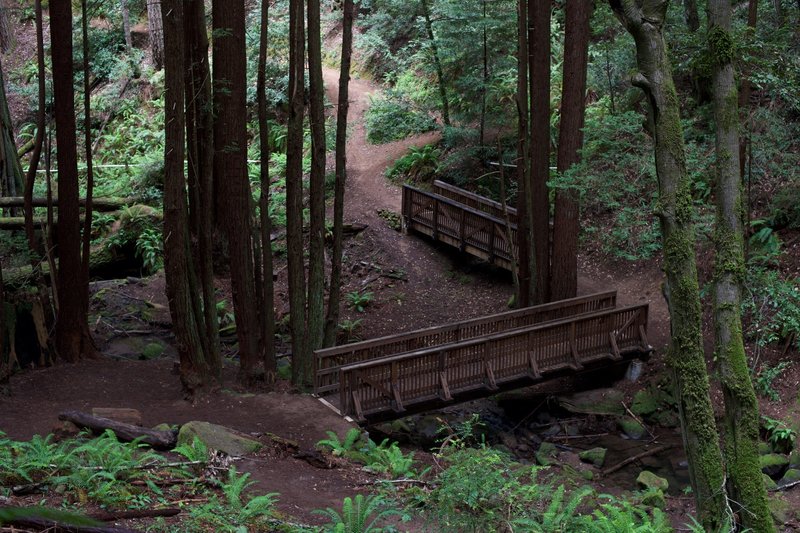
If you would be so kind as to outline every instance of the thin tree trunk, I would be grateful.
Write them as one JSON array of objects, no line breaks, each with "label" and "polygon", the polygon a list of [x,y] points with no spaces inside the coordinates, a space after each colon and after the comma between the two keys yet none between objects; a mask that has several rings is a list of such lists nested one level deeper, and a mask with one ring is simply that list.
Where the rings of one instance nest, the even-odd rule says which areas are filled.
[{"label": "thin tree trunk", "polygon": [[[739,93],[739,107],[743,124],[743,133],[740,138],[739,145],[739,153],[740,175],[744,180],[747,161],[747,149],[750,142],[750,122],[749,118],[750,102],[752,91],[752,85],[749,75],[749,66],[745,63],[741,71],[741,90]],[[748,30],[747,35],[748,39],[754,39],[757,25],[758,4],[758,0],[749,0],[748,5]]]},{"label": "thin tree trunk", "polygon": [[325,184],[326,148],[324,102],[324,83],[322,73],[320,18],[320,0],[307,0],[308,16],[307,22],[308,34],[308,55],[310,90],[310,108],[309,115],[311,131],[310,213],[308,308],[308,315],[307,319],[309,350],[313,351],[322,347],[324,332],[324,282]]},{"label": "thin tree trunk", "polygon": [[433,29],[428,0],[420,0],[424,18],[427,35],[430,42],[431,50],[436,71],[442,109],[443,122],[446,127],[451,125],[449,110],[449,105],[441,60]]},{"label": "thin tree trunk", "polygon": [[261,346],[266,380],[269,384],[275,381],[277,371],[274,340],[275,334],[274,290],[273,275],[273,257],[271,241],[272,222],[269,213],[270,189],[270,180],[269,165],[271,152],[266,90],[266,67],[268,46],[269,0],[262,0],[261,25],[258,64],[257,91],[260,153],[261,162],[260,169],[260,195],[259,200],[260,226],[261,262],[263,269],[260,306],[261,310]]},{"label": "thin tree trunk", "polygon": [[698,12],[697,0],[683,0],[684,8],[684,17],[688,29],[691,33],[695,33],[700,27],[699,10]]},{"label": "thin tree trunk", "polygon": [[[590,20],[593,7],[591,0],[573,0],[566,3],[564,52],[561,112],[557,161],[557,170],[561,175],[580,162],[580,152],[583,142],[586,82],[590,31]],[[553,301],[577,297],[577,262],[579,229],[579,194],[574,188],[557,188],[555,202],[551,294]]]},{"label": "thin tree trunk", "polygon": [[290,61],[288,95],[289,99],[289,115],[287,131],[286,194],[288,279],[289,285],[290,315],[290,327],[293,347],[292,380],[296,386],[305,387],[311,385],[312,371],[312,360],[306,336],[306,284],[304,263],[303,230],[303,192],[302,179],[304,96],[304,69],[305,49],[303,0],[290,0],[289,6],[290,12],[289,27]]},{"label": "thin tree trunk", "polygon": [[83,299],[84,307],[83,314],[87,316],[86,328],[88,336],[88,320],[89,302],[88,298],[89,284],[89,273],[92,215],[92,202],[94,187],[91,127],[90,78],[89,63],[90,49],[88,37],[88,30],[89,16],[87,12],[87,0],[81,0],[83,51],[83,74],[84,126],[86,169],[87,180],[85,204],[84,209],[85,213],[82,248],[82,265],[81,278],[82,290],[87,296]]},{"label": "thin tree trunk", "polygon": [[543,1],[532,2],[529,12],[529,57],[531,114],[530,129],[530,177],[531,187],[529,191],[531,206],[530,218],[533,241],[533,255],[535,266],[531,271],[535,282],[533,303],[541,303],[549,301],[550,267],[550,206],[547,182],[549,178],[550,156],[550,37],[551,3]]},{"label": "thin tree trunk", "polygon": [[212,12],[215,36],[213,43],[214,65],[214,87],[213,94],[215,114],[214,129],[214,175],[220,186],[221,199],[225,214],[223,225],[229,245],[231,280],[240,362],[240,381],[249,386],[264,375],[258,348],[260,329],[257,311],[252,304],[255,300],[254,267],[253,262],[251,208],[252,199],[247,169],[246,92],[247,88],[246,73],[245,14],[244,0],[235,0],[227,3],[214,2]]},{"label": "thin tree trunk", "polygon": [[189,224],[191,233],[197,244],[200,283],[202,295],[202,311],[204,327],[203,341],[211,375],[219,381],[222,367],[219,349],[219,340],[212,256],[213,214],[213,123],[212,114],[211,75],[208,57],[209,44],[206,29],[205,7],[203,0],[189,0],[184,3],[184,29],[186,66],[184,77],[185,88],[186,126],[188,145],[188,158]]},{"label": "thin tree trunk", "polygon": [[536,263],[532,253],[531,232],[530,157],[529,96],[528,70],[529,66],[528,17],[528,0],[518,0],[517,94],[516,98],[518,122],[517,145],[517,176],[518,186],[517,201],[518,223],[517,239],[518,255],[518,288],[516,298],[517,306],[523,308],[531,305],[536,277],[535,272]]},{"label": "thin tree trunk", "polygon": [[672,76],[663,30],[668,4],[668,0],[609,0],[612,8],[636,42],[638,71],[632,82],[643,90],[650,104],[651,121],[654,125],[656,170],[659,183],[659,210],[664,251],[665,289],[671,317],[671,340],[666,362],[673,371],[681,421],[684,445],[689,463],[690,477],[700,522],[707,531],[717,531],[729,525],[724,483],[725,479],[714,414],[709,395],[709,381],[704,354],[701,325],[702,311],[700,303],[695,253],[691,184],[686,168],[685,153],[678,98]]},{"label": "thin tree trunk", "polygon": [[740,508],[734,510],[735,516],[739,516],[744,529],[766,533],[776,531],[767,502],[767,493],[761,478],[758,449],[760,420],[757,399],[752,385],[742,332],[741,309],[741,283],[745,270],[742,220],[741,216],[742,196],[738,163],[735,157],[739,144],[737,94],[734,66],[734,40],[731,34],[731,5],[729,0],[708,0],[708,38],[713,66],[712,77],[713,102],[716,128],[716,196],[717,208],[714,301],[715,351],[725,404],[724,425],[725,429],[724,452],[731,498]]},{"label": "thin tree trunk", "polygon": [[354,0],[344,0],[343,13],[342,47],[338,95],[335,159],[335,174],[333,237],[333,249],[331,261],[331,273],[328,306],[325,328],[324,346],[329,347],[335,345],[340,313],[341,278],[342,274],[344,202],[347,174],[347,132],[349,105],[349,87],[352,56],[352,29],[355,15]]},{"label": "thin tree trunk", "polygon": [[9,12],[9,8],[6,4],[7,0],[0,0],[0,52],[5,53],[9,51],[13,42],[13,34],[11,31],[8,20]]},{"label": "thin tree trunk", "polygon": [[147,5],[148,29],[154,66],[156,70],[161,70],[164,64],[164,33],[162,19],[162,15],[161,0],[147,0]]},{"label": "thin tree trunk", "polygon": [[94,346],[89,332],[87,320],[88,296],[86,283],[74,281],[82,278],[81,243],[77,158],[76,123],[74,101],[73,74],[72,13],[71,2],[60,1],[50,4],[50,21],[54,104],[55,114],[58,170],[58,207],[59,211],[58,238],[58,255],[59,259],[58,280],[59,306],[56,327],[56,343],[59,357],[68,362],[75,362],[85,355],[94,355]]},{"label": "thin tree trunk", "polygon": [[[17,196],[19,191],[23,188],[23,175],[14,139],[14,130],[6,96],[5,83],[2,64],[0,62],[0,196]],[[12,216],[16,216],[16,209],[11,209]]]},{"label": "thin tree trunk", "polygon": [[196,306],[192,300],[198,296],[192,293],[189,272],[194,266],[190,250],[185,187],[184,161],[185,151],[184,79],[183,0],[163,0],[161,6],[165,28],[164,36],[167,49],[171,52],[165,59],[165,107],[164,252],[166,289],[180,363],[181,382],[188,395],[193,396],[208,383],[211,372],[201,338],[203,333],[202,318],[196,315]]},{"label": "thin tree trunk", "polygon": [[[479,126],[479,144],[482,148],[485,144],[485,131],[487,103],[487,93],[489,73],[488,66],[488,40],[486,23],[487,11],[487,0],[482,0],[483,16],[482,41],[482,57],[483,63],[481,95],[480,128]],[[485,163],[485,154],[483,157]]]},{"label": "thin tree trunk", "polygon": [[126,47],[126,53],[130,56],[133,46],[132,41],[129,12],[127,0],[120,0],[120,7],[122,15],[123,23],[123,30],[125,39]]}]

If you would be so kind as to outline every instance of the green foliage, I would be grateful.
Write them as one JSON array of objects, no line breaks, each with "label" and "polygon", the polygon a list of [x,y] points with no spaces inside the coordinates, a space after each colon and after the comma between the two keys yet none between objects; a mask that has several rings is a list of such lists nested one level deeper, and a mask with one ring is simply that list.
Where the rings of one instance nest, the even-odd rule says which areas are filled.
[{"label": "green foliage", "polygon": [[439,160],[442,152],[433,145],[426,145],[419,148],[415,147],[411,147],[406,155],[395,161],[391,167],[387,170],[386,174],[389,179],[396,180],[406,179],[412,182],[431,181],[438,170]]},{"label": "green foliage", "polygon": [[753,383],[756,393],[761,396],[775,401],[779,401],[779,396],[773,387],[773,383],[791,364],[784,360],[773,367],[766,363],[762,363],[760,370],[753,380]]},{"label": "green foliage", "polygon": [[142,260],[145,271],[150,273],[154,273],[163,268],[163,241],[161,233],[158,229],[150,227],[144,229],[139,235],[136,241],[135,247],[137,256]]},{"label": "green foliage", "polygon": [[776,420],[762,415],[762,424],[765,430],[767,438],[773,450],[778,453],[788,453],[793,449],[797,436],[796,431],[788,426],[782,421]]},{"label": "green foliage", "polygon": [[800,349],[800,280],[783,277],[780,272],[755,266],[749,269],[745,284],[746,289],[743,300],[743,311],[747,319],[745,332],[749,338],[754,340],[758,349],[780,341],[787,342],[793,338],[796,346]]},{"label": "green foliage", "polygon": [[40,519],[51,520],[63,525],[97,527],[101,527],[103,523],[76,513],[60,510],[51,509],[38,506],[33,507],[19,508],[0,508],[0,525],[23,519],[35,518]]},{"label": "green foliage", "polygon": [[416,478],[419,474],[413,469],[414,461],[414,453],[404,454],[395,441],[391,443],[385,438],[379,445],[370,439],[365,439],[359,429],[352,427],[341,441],[334,431],[327,431],[328,438],[319,441],[316,446],[329,448],[333,455],[347,458],[365,464],[367,469],[376,472],[387,473],[395,478],[403,477]]},{"label": "green foliage", "polygon": [[329,438],[320,440],[317,444],[318,447],[328,447],[335,456],[344,456],[357,450],[362,438],[362,432],[357,428],[350,428],[345,436],[344,440],[340,440],[337,434],[333,431],[325,431]]},{"label": "green foliage", "polygon": [[403,139],[413,134],[426,132],[436,128],[436,121],[427,114],[417,109],[414,105],[394,91],[388,91],[384,96],[371,99],[369,108],[365,116],[368,141],[374,144],[382,144]]},{"label": "green foliage", "polygon": [[315,513],[326,515],[330,518],[330,522],[323,526],[324,531],[332,533],[378,533],[389,530],[388,528],[380,527],[379,522],[391,516],[398,516],[402,514],[399,510],[387,506],[387,502],[380,496],[370,495],[366,497],[360,494],[353,498],[345,497],[342,506],[341,512],[330,508],[315,511]]},{"label": "green foliage", "polygon": [[359,291],[357,290],[346,293],[345,298],[349,306],[359,312],[364,312],[366,307],[374,301],[374,293],[369,291]]},{"label": "green foliage", "polygon": [[656,508],[652,509],[650,513],[626,500],[619,499],[612,496],[602,495],[601,498],[605,498],[607,502],[603,503],[593,512],[594,516],[591,527],[586,530],[595,533],[668,533],[673,531],[668,518],[662,510]]},{"label": "green foliage", "polygon": [[363,320],[359,319],[353,320],[347,319],[341,321],[338,325],[338,329],[344,336],[346,341],[349,342],[360,340],[359,335],[359,330],[361,329]]}]

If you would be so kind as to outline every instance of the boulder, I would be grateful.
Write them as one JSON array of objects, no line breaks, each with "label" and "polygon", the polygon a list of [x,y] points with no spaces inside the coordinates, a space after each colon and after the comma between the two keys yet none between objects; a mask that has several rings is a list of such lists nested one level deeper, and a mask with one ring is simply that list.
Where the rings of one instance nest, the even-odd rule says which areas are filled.
[{"label": "boulder", "polygon": [[785,472],[783,476],[777,484],[780,488],[794,482],[800,481],[800,469],[790,468]]},{"label": "boulder", "polygon": [[762,473],[762,477],[767,491],[773,491],[777,489],[778,488],[778,484],[771,478],[765,474]]},{"label": "boulder", "polygon": [[789,454],[789,468],[796,468],[800,469],[800,449],[796,448]]},{"label": "boulder", "polygon": [[639,475],[636,480],[638,485],[643,489],[657,489],[663,492],[667,490],[669,486],[669,484],[667,480],[658,476],[650,471],[644,470]]},{"label": "boulder", "polygon": [[789,459],[786,455],[771,453],[769,454],[760,456],[760,464],[762,472],[774,479],[779,479],[787,469],[789,463]]},{"label": "boulder", "polygon": [[572,413],[581,414],[606,415],[622,415],[625,411],[623,406],[624,392],[614,389],[597,389],[558,397],[558,401],[561,407]]},{"label": "boulder", "polygon": [[200,421],[193,421],[182,425],[178,435],[178,445],[184,444],[191,445],[195,436],[209,448],[221,451],[231,456],[243,456],[257,451],[263,446],[260,442],[244,436],[222,426]]},{"label": "boulder", "polygon": [[538,463],[543,466],[550,466],[556,462],[556,457],[558,452],[556,447],[553,443],[547,442],[543,442],[540,446],[538,450],[535,455]]},{"label": "boulder", "polygon": [[638,440],[645,436],[646,430],[640,422],[631,417],[625,416],[627,417],[622,417],[617,421],[618,425],[625,435],[631,439]]},{"label": "boulder", "polygon": [[644,493],[641,498],[641,504],[651,507],[656,508],[663,510],[666,508],[666,500],[663,491],[659,489],[655,489],[653,490],[649,490]]},{"label": "boulder", "polygon": [[771,453],[772,453],[772,449],[769,443],[763,441],[759,441],[758,446],[758,451],[759,455],[767,455]]},{"label": "boulder", "polygon": [[631,411],[638,416],[648,416],[656,412],[659,406],[659,398],[649,390],[643,390],[636,393],[631,406]]},{"label": "boulder", "polygon": [[578,454],[581,461],[592,464],[598,468],[602,468],[606,457],[607,449],[601,447],[598,447],[583,451]]}]

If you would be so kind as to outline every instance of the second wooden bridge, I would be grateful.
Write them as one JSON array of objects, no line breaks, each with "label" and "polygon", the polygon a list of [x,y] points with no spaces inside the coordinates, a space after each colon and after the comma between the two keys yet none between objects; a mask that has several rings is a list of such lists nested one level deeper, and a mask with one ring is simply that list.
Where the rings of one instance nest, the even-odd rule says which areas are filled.
[{"label": "second wooden bridge", "polygon": [[616,307],[616,292],[605,292],[475,319],[322,350],[315,352],[315,392],[340,412],[361,422],[374,422],[405,416],[414,412],[445,406],[455,401],[493,395],[500,391],[529,385],[565,375],[603,367],[629,359],[648,355],[652,350],[647,340],[648,306]]}]

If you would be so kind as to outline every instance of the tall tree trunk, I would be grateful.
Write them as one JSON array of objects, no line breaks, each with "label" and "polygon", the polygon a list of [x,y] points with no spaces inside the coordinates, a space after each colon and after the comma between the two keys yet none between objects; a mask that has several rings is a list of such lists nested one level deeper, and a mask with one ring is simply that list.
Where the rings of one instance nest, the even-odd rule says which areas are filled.
[{"label": "tall tree trunk", "polygon": [[307,0],[308,16],[307,22],[308,34],[308,54],[310,93],[310,109],[309,114],[311,135],[310,209],[308,311],[307,321],[309,349],[313,351],[322,347],[324,332],[324,274],[325,192],[326,141],[325,130],[324,99],[324,83],[322,73],[320,17],[320,0]]},{"label": "tall tree trunk", "polygon": [[85,283],[75,283],[76,278],[82,279],[81,241],[77,160],[77,147],[73,79],[72,9],[69,0],[53,1],[50,6],[50,19],[53,86],[56,132],[58,172],[58,198],[59,222],[57,227],[58,237],[58,282],[59,304],[56,327],[56,344],[59,357],[68,362],[78,361],[83,355],[94,355],[94,347],[87,323],[88,295]]},{"label": "tall tree trunk", "polygon": [[2,261],[0,261],[0,383],[4,382],[8,377],[11,370],[7,364],[5,351],[6,349],[6,328],[7,330],[5,311],[5,298],[3,278],[3,274]]},{"label": "tall tree trunk", "polygon": [[699,10],[698,12],[697,0],[683,0],[684,8],[684,17],[688,30],[692,33],[696,32],[700,27]]},{"label": "tall tree trunk", "polygon": [[344,202],[347,172],[347,132],[349,105],[349,87],[352,56],[352,31],[355,14],[354,0],[344,0],[343,9],[342,47],[338,95],[335,158],[335,174],[333,237],[333,248],[331,260],[331,274],[329,292],[328,308],[326,317],[324,346],[329,347],[335,345],[340,313],[340,304],[343,246],[343,228]]},{"label": "tall tree trunk", "polygon": [[91,127],[91,102],[89,61],[90,51],[88,36],[89,15],[87,11],[87,0],[81,0],[82,29],[83,53],[83,88],[84,118],[84,132],[87,184],[86,188],[85,215],[85,220],[83,229],[81,283],[83,285],[82,289],[87,295],[83,302],[84,306],[83,314],[88,316],[88,303],[90,248],[91,241],[92,207],[94,184]]},{"label": "tall tree trunk", "polygon": [[529,192],[531,205],[530,215],[535,267],[531,272],[535,274],[535,283],[533,303],[541,303],[549,301],[550,267],[550,205],[547,183],[549,179],[550,155],[550,99],[551,3],[544,1],[532,2],[529,12],[529,56],[531,116],[530,127],[530,176],[531,188]]},{"label": "tall tree trunk", "polygon": [[[585,99],[591,12],[593,8],[591,0],[575,0],[566,2],[564,54],[561,111],[557,161],[557,170],[561,175],[580,162],[580,150],[582,146],[585,109]],[[577,296],[577,261],[579,229],[579,196],[574,188],[558,188],[556,192],[554,219],[551,296],[554,301]]]},{"label": "tall tree trunk", "polygon": [[186,0],[184,4],[185,69],[184,74],[188,172],[189,221],[190,233],[196,245],[197,260],[202,298],[203,331],[199,333],[203,343],[210,373],[216,379],[220,379],[221,367],[218,327],[212,257],[213,213],[213,123],[212,114],[211,75],[208,57],[209,44],[206,29],[205,5],[203,0]]},{"label": "tall tree trunk", "polygon": [[[14,130],[6,96],[6,91],[2,65],[0,62],[0,196],[17,196],[19,191],[23,188],[23,180],[22,171],[14,139]],[[15,215],[13,209],[11,215]]]},{"label": "tall tree trunk", "polygon": [[122,15],[123,23],[123,30],[125,39],[126,47],[126,51],[129,56],[133,48],[132,41],[129,11],[127,3],[127,0],[120,0],[120,7]]},{"label": "tall tree trunk", "polygon": [[709,381],[704,354],[701,324],[702,317],[696,267],[691,184],[686,168],[683,134],[680,119],[679,101],[673,80],[663,30],[668,4],[668,0],[609,0],[612,8],[636,42],[638,71],[632,82],[643,90],[650,104],[651,121],[654,125],[656,170],[659,183],[659,211],[664,251],[665,285],[671,320],[671,340],[666,362],[673,371],[680,413],[683,439],[689,464],[690,477],[700,522],[706,530],[717,531],[727,526],[727,509],[721,451],[709,394]]},{"label": "tall tree trunk", "polygon": [[7,0],[0,0],[0,52],[5,53],[9,51],[13,42],[13,34],[11,31],[8,19],[10,10],[7,4]]},{"label": "tall tree trunk", "polygon": [[229,245],[231,279],[240,361],[240,380],[248,385],[264,375],[258,348],[259,323],[256,309],[253,305],[255,293],[252,239],[251,204],[252,200],[247,168],[246,93],[247,86],[246,73],[245,16],[244,0],[235,0],[230,2],[214,2],[212,12],[214,30],[213,51],[214,90],[213,94],[215,114],[214,129],[214,176],[218,183],[225,215],[223,225]]},{"label": "tall tree trunk", "polygon": [[741,314],[741,283],[746,270],[744,255],[742,218],[742,196],[738,163],[736,156],[739,142],[738,133],[739,116],[737,106],[737,92],[734,67],[734,40],[731,34],[731,5],[729,0],[708,0],[708,39],[713,66],[712,78],[713,102],[716,130],[716,199],[717,205],[714,301],[715,351],[725,404],[724,456],[727,469],[731,498],[740,508],[734,510],[744,529],[766,533],[776,530],[768,506],[765,486],[761,479],[758,448],[760,420],[757,401],[750,376],[743,340]]},{"label": "tall tree trunk", "polygon": [[425,25],[427,35],[430,42],[431,50],[432,55],[436,72],[442,110],[442,115],[444,126],[451,126],[449,111],[449,105],[441,60],[433,29],[428,0],[420,0],[421,4]]},{"label": "tall tree trunk", "polygon": [[532,221],[531,213],[530,144],[528,67],[529,69],[528,14],[529,5],[527,0],[518,0],[517,94],[516,98],[518,121],[517,144],[517,159],[516,164],[518,186],[517,201],[518,220],[517,243],[518,251],[517,306],[523,308],[531,305],[534,295],[536,275],[535,271],[536,263],[533,253],[531,233]]},{"label": "tall tree trunk", "polygon": [[184,159],[185,153],[184,79],[183,0],[163,0],[161,7],[163,13],[165,46],[171,53],[165,57],[165,122],[164,237],[166,289],[180,363],[181,380],[185,391],[191,396],[210,383],[213,374],[201,338],[204,332],[202,315],[198,316],[196,312],[198,305],[194,302],[198,297],[192,286],[190,273],[195,269],[189,239],[187,207],[185,189]]},{"label": "tall tree trunk", "polygon": [[290,327],[293,345],[292,382],[299,387],[308,387],[312,382],[312,356],[307,339],[306,324],[306,283],[304,262],[303,229],[303,193],[302,178],[304,98],[304,64],[305,60],[304,9],[303,0],[290,0],[289,36],[290,52],[289,83],[288,91],[289,103],[289,114],[287,132],[286,190],[287,252],[290,310]]},{"label": "tall tree trunk", "polygon": [[262,0],[261,25],[258,64],[257,89],[260,154],[260,195],[259,200],[260,226],[261,262],[263,268],[262,285],[259,291],[261,298],[261,345],[265,371],[265,378],[268,383],[274,382],[277,373],[274,338],[275,330],[273,267],[273,257],[271,241],[272,222],[269,214],[270,184],[269,164],[271,152],[266,90],[266,67],[268,46],[269,0]]},{"label": "tall tree trunk", "polygon": [[[740,175],[744,179],[747,160],[747,150],[749,142],[750,126],[749,113],[752,90],[752,85],[749,75],[749,66],[745,64],[741,70],[741,90],[739,93],[739,107],[743,124],[743,133],[740,138],[739,145],[739,153]],[[748,39],[754,39],[756,32],[758,8],[758,0],[748,0],[748,30],[747,35]]]},{"label": "tall tree trunk", "polygon": [[[479,129],[479,146],[482,147],[485,145],[485,129],[486,121],[487,99],[489,73],[488,64],[488,40],[486,19],[487,17],[487,0],[482,0],[483,17],[482,38],[482,61],[483,65],[482,74],[481,99],[480,124]],[[485,154],[482,158],[485,164]]]},{"label": "tall tree trunk", "polygon": [[154,66],[156,70],[161,70],[164,64],[164,51],[165,47],[164,38],[164,29],[163,31],[161,0],[146,0],[148,24],[148,29]]}]

